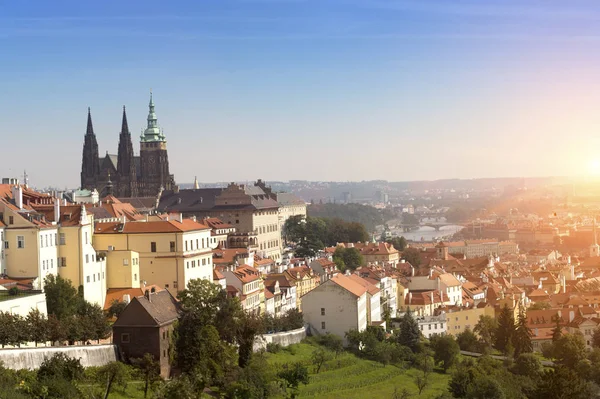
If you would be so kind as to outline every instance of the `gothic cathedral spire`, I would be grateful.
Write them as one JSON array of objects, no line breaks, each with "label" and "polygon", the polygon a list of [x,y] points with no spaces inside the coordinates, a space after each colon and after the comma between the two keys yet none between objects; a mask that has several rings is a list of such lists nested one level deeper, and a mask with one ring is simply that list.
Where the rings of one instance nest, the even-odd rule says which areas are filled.
[{"label": "gothic cathedral spire", "polygon": [[118,185],[119,195],[124,197],[137,196],[136,173],[134,154],[130,131],[129,132],[125,106],[123,106],[122,125],[119,140],[117,160]]},{"label": "gothic cathedral spire", "polygon": [[90,108],[88,107],[87,127],[84,142],[82,158],[81,183],[81,188],[94,189],[96,184],[96,180],[100,173],[99,155],[97,142],[93,127]]}]

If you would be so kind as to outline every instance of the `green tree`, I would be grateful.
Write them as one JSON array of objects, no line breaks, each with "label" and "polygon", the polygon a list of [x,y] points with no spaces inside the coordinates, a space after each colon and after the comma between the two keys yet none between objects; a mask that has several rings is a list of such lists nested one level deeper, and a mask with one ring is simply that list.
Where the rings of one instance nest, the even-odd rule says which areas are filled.
[{"label": "green tree", "polygon": [[504,391],[502,386],[497,380],[490,376],[483,375],[473,381],[470,385],[467,390],[466,399],[502,399],[506,398]]},{"label": "green tree", "polygon": [[508,349],[512,344],[512,340],[515,330],[515,323],[512,309],[511,309],[505,304],[500,313],[498,317],[498,327],[495,336],[495,347],[503,353],[507,353]]},{"label": "green tree", "polygon": [[586,399],[594,397],[595,393],[590,383],[581,378],[577,373],[567,367],[562,366],[558,366],[553,369],[545,372],[531,398],[532,399]]},{"label": "green tree", "polygon": [[416,352],[419,344],[421,334],[417,322],[414,318],[409,308],[404,314],[400,321],[400,325],[399,329],[397,333],[397,343],[408,347],[414,352]]},{"label": "green tree", "polygon": [[343,352],[343,343],[342,338],[338,336],[333,334],[328,333],[317,337],[318,343],[336,354],[336,356]]},{"label": "green tree", "polygon": [[67,317],[74,315],[81,299],[76,288],[72,284],[71,280],[64,279],[60,276],[49,274],[44,281],[44,290],[46,297],[48,315],[55,315],[57,319],[61,320]]},{"label": "green tree", "polygon": [[190,376],[186,374],[184,374],[163,384],[157,391],[155,395],[156,399],[198,399],[199,397],[198,390]]},{"label": "green tree", "polygon": [[399,237],[394,237],[390,239],[387,240],[387,243],[392,244],[396,250],[400,251],[404,251],[408,245],[407,241],[406,240],[403,236]]},{"label": "green tree", "polygon": [[80,324],[81,338],[82,341],[93,340],[99,341],[100,339],[104,339],[110,337],[111,328],[107,318],[102,309],[99,305],[90,303],[84,300],[80,300],[77,309],[77,318]]},{"label": "green tree", "polygon": [[409,263],[413,266],[417,268],[421,265],[421,262],[420,249],[410,247],[405,249],[402,253],[402,259]]},{"label": "green tree", "polygon": [[474,328],[474,333],[478,335],[485,352],[491,349],[493,344],[495,341],[495,337],[498,327],[497,321],[493,317],[485,315],[481,315],[477,323]]},{"label": "green tree", "polygon": [[435,362],[441,364],[444,371],[445,372],[454,365],[460,353],[460,347],[452,335],[444,335],[442,336],[435,336],[430,339],[431,345],[434,352],[434,358]]},{"label": "green tree", "polygon": [[227,385],[226,392],[226,398],[231,399],[244,399],[248,398],[265,399],[271,397],[280,392],[277,382],[276,376],[272,366],[268,362],[265,353],[254,353],[246,367],[237,369],[237,372],[232,374],[232,377]]},{"label": "green tree", "polygon": [[599,327],[594,330],[594,331],[592,339],[592,346],[595,348],[600,348],[600,327]]},{"label": "green tree", "polygon": [[306,366],[299,362],[294,363],[287,363],[283,365],[277,375],[281,379],[285,382],[286,390],[289,390],[288,394],[290,398],[297,398],[299,391],[299,384],[304,384],[305,385],[309,383],[309,379],[308,370]]},{"label": "green tree", "polygon": [[15,341],[15,337],[16,331],[14,323],[14,318],[12,314],[8,312],[0,312],[0,344],[3,348],[8,345]]},{"label": "green tree", "polygon": [[521,309],[518,316],[517,323],[512,340],[514,347],[514,356],[517,357],[522,353],[527,353],[533,351],[533,347],[531,339],[533,335],[527,324],[527,318],[524,311]]},{"label": "green tree", "polygon": [[62,353],[55,353],[51,358],[45,357],[44,360],[37,371],[37,378],[41,380],[46,379],[65,379],[71,381],[79,381],[83,376],[83,372],[84,370],[79,359],[72,358]]},{"label": "green tree", "polygon": [[561,338],[563,334],[562,333],[561,318],[556,315],[553,318],[555,325],[552,331],[552,342],[555,343]]},{"label": "green tree", "polygon": [[51,346],[58,342],[59,343],[67,339],[67,332],[64,324],[59,321],[54,315],[49,315],[47,320],[48,336],[48,340],[51,341]]},{"label": "green tree", "polygon": [[138,370],[143,379],[144,383],[144,398],[147,398],[149,388],[156,382],[160,381],[160,367],[159,363],[155,361],[153,356],[147,352],[142,358],[132,359],[132,363]]},{"label": "green tree", "polygon": [[478,352],[479,348],[479,342],[477,337],[470,328],[466,328],[465,330],[457,335],[456,340],[461,350],[473,352]]},{"label": "green tree", "polygon": [[544,310],[551,309],[551,304],[547,302],[536,302],[527,309],[530,310]]},{"label": "green tree", "polygon": [[516,357],[515,362],[511,370],[515,374],[527,377],[533,380],[537,380],[540,376],[542,372],[542,366],[540,361],[538,357],[531,353],[523,353]]},{"label": "green tree", "polygon": [[332,359],[333,359],[333,355],[330,351],[323,348],[317,348],[313,350],[310,358],[311,362],[315,368],[315,374],[319,373],[324,363]]},{"label": "green tree", "polygon": [[585,341],[581,333],[577,332],[578,333],[563,335],[554,343],[553,353],[557,363],[570,368],[574,368],[580,361],[586,358],[587,350]]},{"label": "green tree", "polygon": [[109,307],[107,316],[110,318],[114,318],[112,317],[118,318],[123,311],[127,306],[127,305],[124,301],[119,301],[115,299],[116,300],[113,300],[110,307]]},{"label": "green tree", "polygon": [[420,353],[416,359],[415,365],[418,371],[419,371],[414,378],[414,381],[417,388],[420,396],[423,391],[430,383],[430,375],[433,370],[434,365],[433,360],[430,356],[425,353]]},{"label": "green tree", "polygon": [[108,399],[111,392],[115,386],[118,386],[125,389],[128,382],[129,382],[132,376],[132,372],[130,366],[118,361],[113,361],[99,368],[96,375],[97,377],[97,382],[104,385],[104,399]]},{"label": "green tree", "polygon": [[305,223],[306,221],[303,215],[296,215],[288,218],[284,224],[282,230],[282,234],[283,238],[286,243],[291,242],[298,243],[305,235]]},{"label": "green tree", "polygon": [[363,224],[356,222],[349,222],[346,227],[347,228],[348,242],[367,242],[369,239],[369,234],[365,228]]},{"label": "green tree", "polygon": [[37,309],[32,309],[27,316],[26,321],[27,325],[27,329],[29,333],[31,340],[35,342],[35,346],[37,347],[38,342],[46,342],[49,336],[48,321],[45,316]]},{"label": "green tree", "polygon": [[475,370],[473,361],[469,358],[458,363],[452,374],[451,378],[448,384],[448,388],[449,390],[455,398],[464,398],[467,396],[467,392],[472,383],[475,379],[477,374]]}]

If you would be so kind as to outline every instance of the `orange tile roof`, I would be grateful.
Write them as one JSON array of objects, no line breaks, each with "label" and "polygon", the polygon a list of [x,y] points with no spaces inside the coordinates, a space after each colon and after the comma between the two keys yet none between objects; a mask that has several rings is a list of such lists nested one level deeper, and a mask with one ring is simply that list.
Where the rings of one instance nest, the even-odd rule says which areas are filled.
[{"label": "orange tile roof", "polygon": [[151,290],[154,288],[157,293],[164,290],[156,285],[146,285],[145,289],[139,288],[112,288],[107,290],[106,297],[104,306],[104,310],[108,310],[111,306],[114,300],[115,301],[119,302],[123,301],[123,295],[130,295],[130,300],[136,297],[144,295],[145,290]]},{"label": "orange tile roof", "polygon": [[344,275],[340,274],[336,274],[334,277],[329,280],[342,288],[346,290],[355,296],[359,297],[363,295],[367,290],[364,286]]},{"label": "orange tile roof", "polygon": [[260,272],[255,268],[248,265],[242,265],[235,269],[233,273],[238,279],[244,283],[247,283],[255,281],[260,278]]},{"label": "orange tile roof", "polygon": [[374,295],[381,291],[380,290],[380,289],[370,282],[363,278],[355,274],[351,274],[349,277],[351,280],[359,284],[365,288],[369,294]]},{"label": "orange tile roof", "polygon": [[127,234],[148,233],[171,233],[204,230],[210,229],[209,227],[200,223],[194,221],[190,219],[185,219],[181,222],[172,220],[166,221],[143,221],[120,223],[121,222],[98,223],[95,226],[95,234],[111,234],[123,233]]}]

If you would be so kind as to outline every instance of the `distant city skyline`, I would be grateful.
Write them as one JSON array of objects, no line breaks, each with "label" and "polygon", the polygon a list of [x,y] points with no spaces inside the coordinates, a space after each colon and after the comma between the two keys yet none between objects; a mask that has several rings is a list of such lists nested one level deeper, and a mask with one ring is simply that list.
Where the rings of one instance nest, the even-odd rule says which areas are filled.
[{"label": "distant city skyline", "polygon": [[491,177],[576,176],[600,174],[600,74],[600,4],[591,0],[557,1],[490,1],[250,0],[165,3],[157,0],[95,3],[69,1],[54,3],[37,1],[0,4],[0,50],[5,57],[1,67],[0,119],[4,133],[0,169],[2,177],[22,177],[25,169],[33,186],[78,187],[88,105],[91,111],[101,155],[116,152],[122,108],[125,104],[137,156],[140,129],[145,126],[149,90],[153,89],[157,116],[167,138],[171,171],[179,183],[222,181],[280,180],[345,181],[377,180],[404,181]]}]

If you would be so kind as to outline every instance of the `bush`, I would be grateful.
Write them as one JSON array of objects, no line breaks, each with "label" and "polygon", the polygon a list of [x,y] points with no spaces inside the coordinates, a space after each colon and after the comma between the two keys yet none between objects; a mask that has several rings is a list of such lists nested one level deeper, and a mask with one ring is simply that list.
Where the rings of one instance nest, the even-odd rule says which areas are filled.
[{"label": "bush", "polygon": [[343,351],[343,343],[342,338],[338,336],[333,334],[327,333],[327,334],[316,337],[316,342],[320,345],[338,354]]},{"label": "bush", "polygon": [[266,351],[270,353],[276,353],[280,352],[283,348],[280,344],[272,342],[271,343],[267,343],[266,347]]}]

